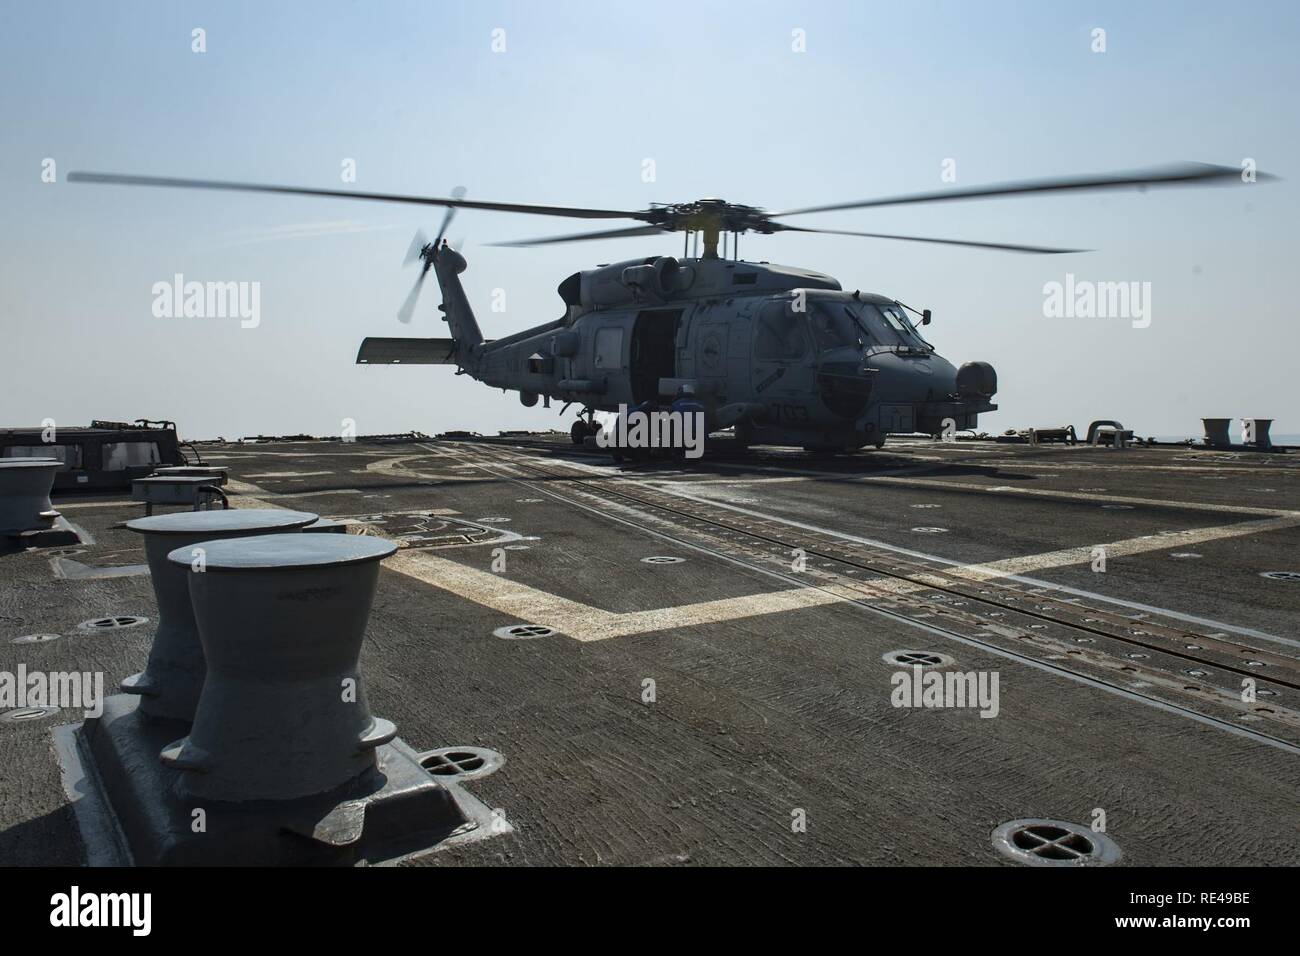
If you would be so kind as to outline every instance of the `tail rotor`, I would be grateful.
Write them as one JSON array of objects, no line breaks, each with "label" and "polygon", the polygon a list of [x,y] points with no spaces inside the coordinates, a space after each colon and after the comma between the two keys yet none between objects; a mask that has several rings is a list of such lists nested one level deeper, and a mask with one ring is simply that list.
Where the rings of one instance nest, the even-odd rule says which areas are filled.
[{"label": "tail rotor", "polygon": [[[456,207],[448,207],[437,234],[432,242],[427,242],[427,237],[422,230],[417,230],[404,260],[404,265],[410,265],[418,259],[424,262],[414,285],[397,314],[399,321],[407,325],[411,322],[424,281],[437,256],[439,247],[456,212]],[[452,199],[461,200],[466,192],[465,188],[458,186],[452,192]]]}]

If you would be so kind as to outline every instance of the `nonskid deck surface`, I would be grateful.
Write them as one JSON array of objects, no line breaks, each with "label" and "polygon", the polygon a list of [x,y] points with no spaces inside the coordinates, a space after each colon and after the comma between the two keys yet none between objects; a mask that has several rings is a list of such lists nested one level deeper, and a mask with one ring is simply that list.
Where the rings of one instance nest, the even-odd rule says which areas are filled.
[{"label": "nonskid deck surface", "polygon": [[[1300,456],[1157,448],[1115,449],[912,441],[841,459],[767,450],[681,467],[665,463],[623,468],[567,445],[567,437],[382,444],[319,442],[204,447],[212,463],[230,467],[232,506],[306,509],[397,540],[402,549],[385,563],[361,661],[371,707],[418,750],[463,743],[502,752],[506,766],[466,786],[511,821],[514,834],[425,856],[423,863],[745,863],[1000,864],[989,834],[1007,820],[1041,817],[1091,824],[1100,812],[1125,864],[1282,864],[1300,856],[1294,797],[1300,774],[1300,579]],[[94,540],[71,554],[38,551],[0,556],[0,670],[102,671],[106,690],[144,666],[152,626],[79,629],[90,618],[156,615],[139,538],[117,526],[142,508],[118,497],[57,500],[56,506]],[[70,711],[0,726],[0,861],[25,864],[82,862],[83,852],[60,779],[49,731],[80,716]],[[997,678],[996,706],[899,707],[896,651],[932,654],[942,672]],[[40,633],[54,640],[10,643]]]}]

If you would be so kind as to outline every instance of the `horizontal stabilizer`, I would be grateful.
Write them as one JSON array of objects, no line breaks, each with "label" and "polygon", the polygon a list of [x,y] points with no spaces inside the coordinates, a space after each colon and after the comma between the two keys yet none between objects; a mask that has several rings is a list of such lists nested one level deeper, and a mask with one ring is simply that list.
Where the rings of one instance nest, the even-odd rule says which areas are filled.
[{"label": "horizontal stabilizer", "polygon": [[455,350],[454,339],[443,338],[367,337],[363,341],[357,355],[356,364],[393,364],[426,365],[455,364],[452,356]]}]

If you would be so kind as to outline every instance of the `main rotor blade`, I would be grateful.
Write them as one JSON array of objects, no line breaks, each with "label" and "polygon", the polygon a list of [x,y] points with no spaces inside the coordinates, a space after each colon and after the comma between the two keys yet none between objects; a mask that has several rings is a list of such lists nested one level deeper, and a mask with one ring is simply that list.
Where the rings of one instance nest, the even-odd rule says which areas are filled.
[{"label": "main rotor blade", "polygon": [[992,243],[924,237],[813,228],[804,228],[786,225],[782,225],[779,231],[789,231],[909,241],[1024,253],[1043,254],[1057,254],[1086,252],[1092,250],[1031,246],[1014,244]]},{"label": "main rotor blade", "polygon": [[[772,218],[823,212],[906,204],[947,201],[1051,192],[1115,190],[1130,187],[1139,187],[1208,184],[1217,180],[1240,179],[1242,172],[1240,168],[1194,163],[1179,163],[1148,170],[1012,182],[965,189],[946,190],[801,208],[770,214]],[[1256,176],[1257,181],[1271,181],[1277,177],[1261,173]]]},{"label": "main rotor blade", "polygon": [[491,243],[487,245],[502,247],[526,247],[567,242],[637,236],[644,236],[662,234],[667,231],[657,226],[639,226],[622,229],[610,230],[588,233],[572,234],[506,242]]},{"label": "main rotor blade", "polygon": [[508,212],[588,219],[628,218],[641,220],[646,218],[647,212],[611,210],[529,204],[470,201],[457,198],[442,198],[306,188],[264,184],[88,172],[70,172],[67,177],[68,182],[217,190],[340,198]]}]

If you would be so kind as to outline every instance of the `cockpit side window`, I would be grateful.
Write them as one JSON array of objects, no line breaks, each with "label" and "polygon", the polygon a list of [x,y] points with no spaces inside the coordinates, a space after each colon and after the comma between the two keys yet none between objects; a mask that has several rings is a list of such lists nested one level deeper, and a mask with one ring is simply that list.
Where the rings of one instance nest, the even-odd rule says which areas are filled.
[{"label": "cockpit side window", "polygon": [[861,349],[863,345],[863,335],[852,316],[842,304],[829,302],[817,302],[808,316],[815,343],[819,351],[824,351],[847,347]]},{"label": "cockpit side window", "polygon": [[758,315],[755,335],[754,354],[756,359],[771,361],[793,361],[803,358],[807,353],[807,341],[802,329],[800,319],[789,311],[785,301],[777,301],[764,305]]}]

